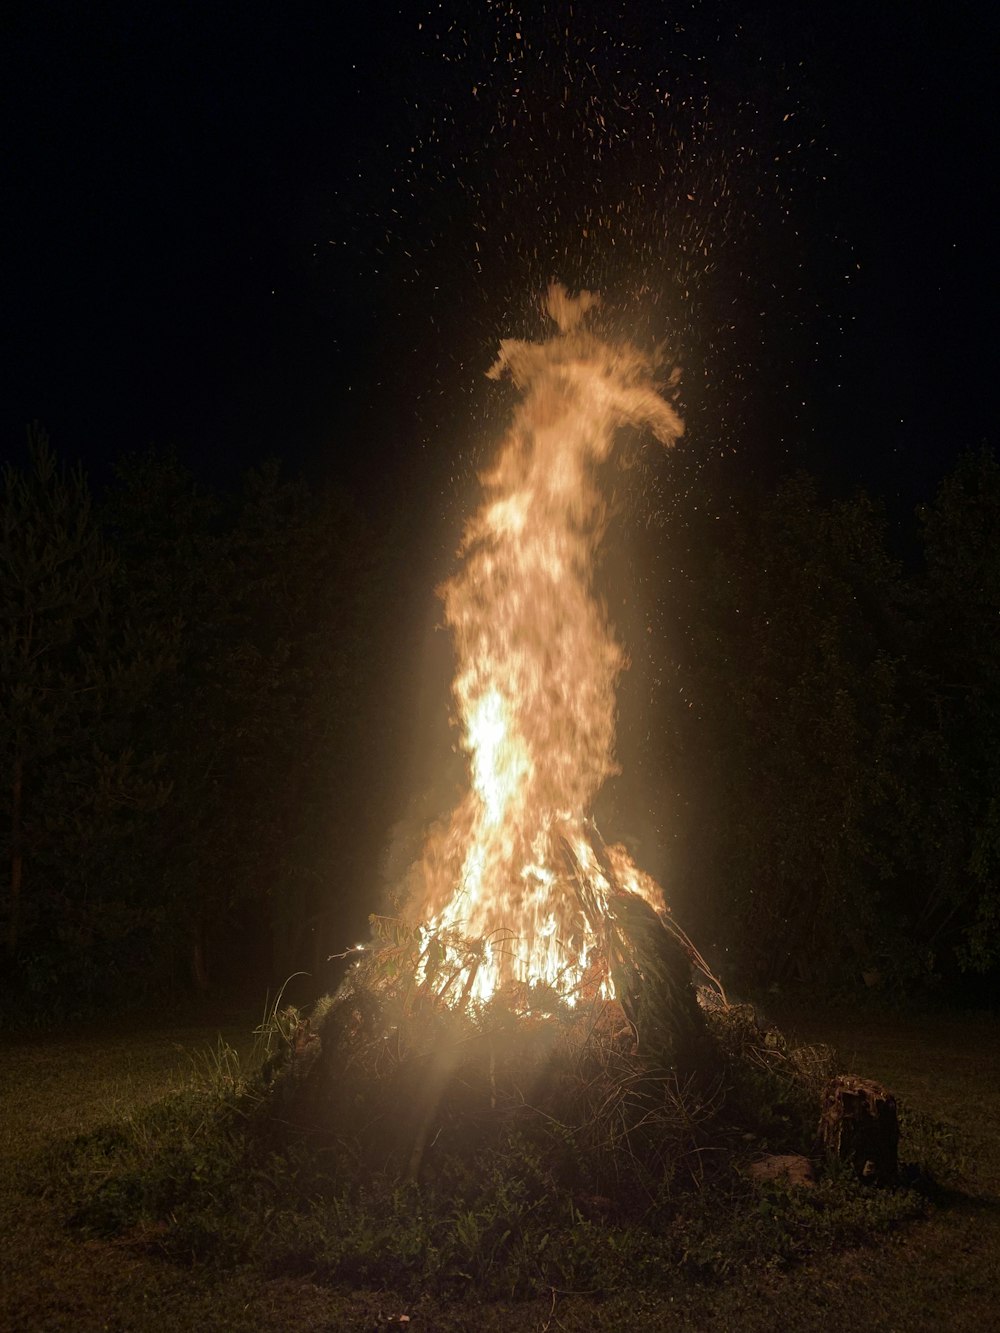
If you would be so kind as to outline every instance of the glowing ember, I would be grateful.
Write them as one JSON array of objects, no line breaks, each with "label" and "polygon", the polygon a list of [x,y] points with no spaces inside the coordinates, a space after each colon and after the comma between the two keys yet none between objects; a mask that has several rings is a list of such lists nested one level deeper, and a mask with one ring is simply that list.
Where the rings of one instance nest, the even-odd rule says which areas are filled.
[{"label": "glowing ember", "polygon": [[[454,989],[455,999],[487,999],[505,982],[548,983],[570,1000],[584,983],[597,940],[595,929],[612,889],[626,888],[662,908],[662,894],[654,882],[635,867],[622,847],[605,848],[587,815],[605,778],[614,771],[615,684],[625,661],[593,589],[593,557],[603,531],[605,507],[594,473],[612,449],[619,425],[646,427],[666,446],[684,432],[681,419],[655,388],[652,363],[631,346],[607,344],[582,326],[598,296],[584,292],[574,299],[556,284],[548,292],[546,310],[560,331],[541,344],[505,340],[490,376],[510,375],[523,396],[493,470],[483,477],[484,499],[463,536],[460,571],[442,588],[447,623],[453,632],[458,663],[454,691],[470,768],[470,789],[446,826],[432,835],[415,870],[414,903],[419,918],[453,965],[467,960],[464,983]],[[448,931],[482,943],[474,957],[464,961]]]}]

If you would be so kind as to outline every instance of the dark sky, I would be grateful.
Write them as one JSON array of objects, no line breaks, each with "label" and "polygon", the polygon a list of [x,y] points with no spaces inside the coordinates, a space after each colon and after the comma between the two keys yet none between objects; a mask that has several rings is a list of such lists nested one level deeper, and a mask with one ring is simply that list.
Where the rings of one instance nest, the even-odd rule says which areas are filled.
[{"label": "dark sky", "polygon": [[804,464],[846,488],[864,482],[904,509],[926,491],[960,449],[992,436],[986,395],[997,352],[990,298],[996,218],[989,202],[997,172],[996,5],[563,3],[438,5],[191,3],[33,4],[5,8],[3,43],[2,455],[18,455],[27,420],[40,419],[61,451],[102,475],[113,456],[151,443],[173,444],[194,464],[222,477],[275,452],[321,476],[340,473],[371,494],[445,496],[487,447],[505,406],[483,375],[500,336],[537,330],[536,296],[551,276],[602,289],[631,336],[667,340],[683,359],[687,449],[724,459],[732,480]]}]

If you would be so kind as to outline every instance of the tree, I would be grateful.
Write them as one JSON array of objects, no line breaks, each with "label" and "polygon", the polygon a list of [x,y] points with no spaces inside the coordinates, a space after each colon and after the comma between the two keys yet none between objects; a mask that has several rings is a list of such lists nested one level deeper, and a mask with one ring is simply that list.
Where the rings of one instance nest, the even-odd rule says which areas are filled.
[{"label": "tree", "polygon": [[718,941],[751,982],[830,981],[872,966],[886,947],[887,920],[881,893],[896,872],[886,827],[893,802],[894,745],[899,734],[899,695],[905,639],[901,574],[887,552],[882,514],[864,494],[834,505],[821,501],[814,480],[799,475],[754,509],[730,511],[689,547],[670,588],[677,604],[666,638],[675,642],[670,678],[676,703],[667,721],[670,787],[688,800],[676,827],[675,874],[698,891],[689,919],[698,938]]},{"label": "tree", "polygon": [[119,841],[137,814],[160,804],[165,794],[155,777],[155,760],[139,758],[130,747],[126,718],[162,664],[145,635],[122,616],[117,583],[118,563],[100,531],[83,471],[58,462],[43,431],[36,426],[29,431],[27,469],[5,465],[0,482],[0,664],[4,685],[0,700],[0,760],[7,799],[6,846],[5,950],[9,962],[25,964],[24,943],[30,931],[50,942],[61,932],[68,939],[82,903],[89,903],[86,929],[92,929],[96,903],[105,900],[116,869],[100,851]]},{"label": "tree", "polygon": [[936,764],[934,789],[925,813],[925,853],[935,878],[921,905],[921,924],[932,946],[952,953],[966,970],[985,971],[1000,965],[1000,745],[1000,655],[997,650],[1000,615],[1000,464],[989,449],[966,453],[940,486],[933,502],[919,511],[926,564],[924,623],[925,695]]},{"label": "tree", "polygon": [[[257,949],[260,935],[269,936],[271,958],[262,966],[272,976],[316,965],[344,935],[330,926],[337,913],[357,914],[344,883],[357,873],[358,812],[365,798],[356,778],[361,747],[375,733],[364,680],[371,672],[370,618],[375,550],[365,542],[365,524],[347,496],[333,488],[315,491],[269,464],[249,472],[235,494],[210,494],[168,453],[124,459],[105,511],[125,567],[125,576],[148,618],[180,627],[176,672],[164,685],[146,725],[156,732],[173,792],[159,825],[155,863],[160,896],[184,944],[194,984],[207,987],[220,957]],[[263,959],[239,960],[259,976]]]}]

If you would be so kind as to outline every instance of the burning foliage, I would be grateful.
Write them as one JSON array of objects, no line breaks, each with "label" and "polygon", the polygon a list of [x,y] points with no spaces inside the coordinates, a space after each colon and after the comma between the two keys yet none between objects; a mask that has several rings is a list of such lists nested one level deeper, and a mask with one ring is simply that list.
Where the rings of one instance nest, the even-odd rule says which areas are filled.
[{"label": "burning foliage", "polygon": [[605,1195],[629,1181],[628,1193],[644,1179],[646,1192],[665,1177],[664,1156],[676,1154],[678,1130],[690,1131],[692,1152],[697,1144],[696,1126],[709,1117],[723,1089],[722,1060],[691,985],[690,962],[680,940],[640,898],[622,894],[604,923],[605,945],[619,1000],[609,1000],[597,964],[586,993],[567,998],[551,985],[511,982],[486,1003],[467,1000],[485,953],[483,943],[464,941],[452,931],[442,940],[387,917],[374,921],[381,942],[358,959],[337,995],[324,1000],[287,1035],[285,1052],[260,1111],[267,1121],[329,1141],[361,1134],[353,1151],[380,1168],[416,1181],[432,1166],[436,1144],[451,1154],[457,1140],[475,1146],[543,1121],[554,1127],[579,1160],[588,1162],[588,1189]]}]

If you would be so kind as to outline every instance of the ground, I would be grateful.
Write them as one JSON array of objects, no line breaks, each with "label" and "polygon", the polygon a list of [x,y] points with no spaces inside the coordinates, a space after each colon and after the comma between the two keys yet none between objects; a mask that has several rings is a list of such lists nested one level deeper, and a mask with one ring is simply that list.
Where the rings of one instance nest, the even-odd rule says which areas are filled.
[{"label": "ground", "polygon": [[555,1292],[534,1303],[498,1306],[405,1303],[384,1292],[337,1293],[303,1278],[272,1280],[252,1272],[217,1274],[199,1267],[181,1269],[122,1243],[81,1241],[59,1227],[45,1198],[35,1197],[19,1169],[38,1149],[111,1119],[123,1108],[158,1097],[188,1077],[194,1060],[222,1035],[234,1046],[247,1045],[254,1015],[217,1015],[214,1022],[104,1027],[68,1035],[0,1038],[0,1324],[2,1332],[44,1330],[158,1330],[342,1331],[405,1328],[445,1333],[451,1330],[617,1330],[627,1327],[744,1332],[854,1327],[909,1333],[1000,1329],[995,1293],[1000,1289],[1000,1019],[985,1017],[806,1012],[768,1014],[801,1040],[830,1042],[839,1048],[846,1069],[882,1080],[911,1104],[966,1129],[968,1190],[934,1207],[929,1220],[911,1225],[885,1242],[790,1271],[712,1287],[679,1287],[673,1296],[622,1291],[603,1295]]}]

